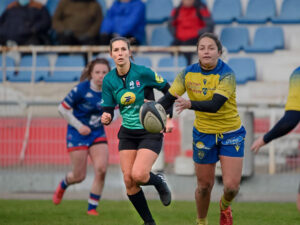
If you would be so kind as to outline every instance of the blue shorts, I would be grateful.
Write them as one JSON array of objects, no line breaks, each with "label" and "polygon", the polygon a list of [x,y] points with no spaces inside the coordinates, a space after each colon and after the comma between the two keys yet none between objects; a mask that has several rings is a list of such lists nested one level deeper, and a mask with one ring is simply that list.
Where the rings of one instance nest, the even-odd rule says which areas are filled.
[{"label": "blue shorts", "polygon": [[193,131],[193,159],[195,163],[202,164],[207,164],[216,163],[219,159],[219,155],[233,157],[244,157],[244,142],[246,134],[246,131],[243,126],[240,129],[235,131],[221,134],[207,134],[199,132],[194,126]]},{"label": "blue shorts", "polygon": [[72,127],[68,127],[67,136],[67,148],[68,152],[78,150],[88,150],[88,148],[95,144],[102,143],[107,143],[107,139],[103,129],[92,130],[92,132],[88,135],[85,136],[80,134],[79,133],[76,129]]}]

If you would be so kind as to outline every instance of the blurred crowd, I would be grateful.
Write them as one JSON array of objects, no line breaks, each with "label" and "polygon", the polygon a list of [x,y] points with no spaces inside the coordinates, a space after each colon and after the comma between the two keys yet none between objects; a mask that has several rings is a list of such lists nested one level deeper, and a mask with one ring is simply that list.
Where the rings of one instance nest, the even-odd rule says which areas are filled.
[{"label": "blurred crowd", "polygon": [[[0,45],[7,45],[8,42],[12,42],[18,45],[108,45],[111,38],[119,36],[127,37],[132,45],[146,45],[146,40],[145,28],[146,26],[146,8],[145,3],[141,0],[115,0],[104,16],[102,8],[97,0],[59,0],[52,17],[45,5],[38,1],[32,0],[16,0],[7,5],[0,18]],[[206,31],[213,32],[214,24],[210,13],[207,7],[199,0],[181,0],[179,6],[173,9],[168,22],[169,29],[174,38],[173,45],[195,45],[199,36]]]}]

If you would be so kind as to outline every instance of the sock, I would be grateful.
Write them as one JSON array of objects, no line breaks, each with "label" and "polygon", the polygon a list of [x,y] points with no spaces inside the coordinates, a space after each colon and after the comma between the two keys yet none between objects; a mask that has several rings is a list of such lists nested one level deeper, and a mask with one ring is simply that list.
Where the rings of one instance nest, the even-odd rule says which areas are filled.
[{"label": "sock", "polygon": [[99,201],[101,197],[101,195],[97,195],[92,193],[90,193],[90,196],[88,200],[88,211],[93,210],[91,209],[96,209],[98,205]]},{"label": "sock", "polygon": [[197,225],[208,225],[208,221],[206,216],[205,218],[197,218]]},{"label": "sock", "polygon": [[230,205],[232,201],[229,201],[225,199],[224,195],[222,195],[220,203],[220,206],[221,210],[226,210]]},{"label": "sock", "polygon": [[144,221],[145,222],[154,222],[153,218],[147,204],[147,202],[142,189],[140,191],[133,195],[128,195],[128,197],[131,202],[140,216]]},{"label": "sock", "polygon": [[150,177],[147,183],[143,184],[143,185],[147,186],[145,185],[151,185],[158,186],[162,183],[162,179],[158,176],[151,172],[150,173]]},{"label": "sock", "polygon": [[60,184],[62,189],[65,189],[63,190],[67,189],[68,185],[66,178],[62,180]]}]

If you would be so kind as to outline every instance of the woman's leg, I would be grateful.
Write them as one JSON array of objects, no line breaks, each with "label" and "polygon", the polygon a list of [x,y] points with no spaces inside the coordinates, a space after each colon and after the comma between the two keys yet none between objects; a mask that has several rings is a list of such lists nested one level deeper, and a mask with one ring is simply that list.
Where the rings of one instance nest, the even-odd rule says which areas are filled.
[{"label": "woman's leg", "polygon": [[222,171],[222,177],[224,188],[224,193],[220,201],[220,207],[221,211],[220,222],[221,225],[231,225],[233,224],[231,208],[230,207],[231,203],[236,195],[238,195],[241,178],[243,162],[243,158],[241,157],[236,157],[220,156],[220,160]]},{"label": "woman's leg", "polygon": [[143,192],[138,183],[133,179],[132,174],[133,165],[134,165],[137,155],[137,150],[121,150],[120,153],[120,162],[127,193],[129,199],[132,203],[139,214],[146,224],[147,223],[151,223],[155,224],[154,220],[148,207],[148,205]]},{"label": "woman's leg", "polygon": [[108,149],[107,144],[100,144],[92,145],[89,149],[89,154],[93,164],[94,172],[94,177],[91,189],[89,201],[88,212],[90,214],[95,215],[99,214],[94,210],[97,208],[99,200],[101,199],[101,195],[103,190],[106,173],[108,164]]},{"label": "woman's leg", "polygon": [[69,153],[72,165],[72,171],[68,172],[65,178],[59,184],[53,196],[53,202],[54,204],[58,204],[61,202],[64,192],[68,186],[72,184],[79,183],[85,179],[87,166],[87,160],[88,152],[85,150],[79,150],[75,151],[72,151]]},{"label": "woman's leg", "polygon": [[215,163],[211,164],[203,164],[195,163],[195,168],[197,180],[197,187],[195,191],[195,197],[197,209],[198,220],[204,222],[202,223],[198,223],[201,224],[207,224],[207,219],[206,219],[210,202],[211,192],[214,184],[215,174]]}]

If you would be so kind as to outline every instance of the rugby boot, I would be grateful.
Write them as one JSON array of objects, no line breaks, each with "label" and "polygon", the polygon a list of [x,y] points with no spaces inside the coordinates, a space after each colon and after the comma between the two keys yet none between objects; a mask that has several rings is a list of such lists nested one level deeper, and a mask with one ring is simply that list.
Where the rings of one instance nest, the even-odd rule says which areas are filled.
[{"label": "rugby boot", "polygon": [[88,215],[97,216],[100,214],[95,210],[97,209],[90,209],[92,210],[88,210],[87,213]]},{"label": "rugby boot", "polygon": [[223,210],[220,207],[220,225],[232,225],[233,223],[232,211],[230,205],[227,209]]},{"label": "rugby boot", "polygon": [[66,190],[61,187],[61,182],[60,182],[57,188],[56,189],[56,190],[53,195],[53,199],[52,199],[54,204],[56,205],[60,204],[61,201],[63,197],[65,191]]},{"label": "rugby boot", "polygon": [[163,174],[158,174],[156,175],[160,177],[162,181],[159,185],[155,186],[155,187],[157,190],[159,194],[161,202],[162,202],[164,206],[166,206],[170,205],[171,201],[171,192],[167,184]]}]

